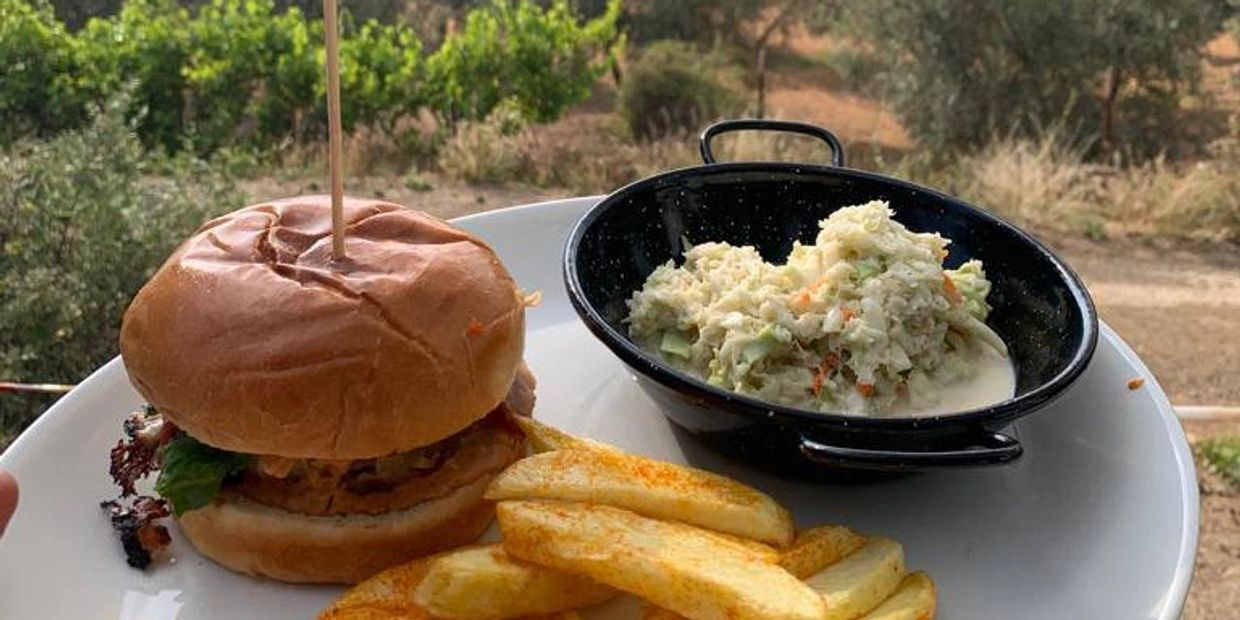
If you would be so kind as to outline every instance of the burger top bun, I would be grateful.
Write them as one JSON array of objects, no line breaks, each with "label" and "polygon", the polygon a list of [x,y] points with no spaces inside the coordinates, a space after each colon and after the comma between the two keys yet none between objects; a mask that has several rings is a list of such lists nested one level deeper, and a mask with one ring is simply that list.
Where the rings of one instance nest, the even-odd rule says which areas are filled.
[{"label": "burger top bun", "polygon": [[431,216],[381,201],[345,199],[344,208],[346,260],[331,260],[330,198],[318,195],[254,205],[210,221],[179,247],[135,297],[123,318],[120,347],[129,378],[141,395],[169,420],[200,441],[225,450],[291,458],[362,459],[406,451],[444,439],[480,419],[505,398],[523,353],[524,303],[514,281],[492,250],[481,240]]}]

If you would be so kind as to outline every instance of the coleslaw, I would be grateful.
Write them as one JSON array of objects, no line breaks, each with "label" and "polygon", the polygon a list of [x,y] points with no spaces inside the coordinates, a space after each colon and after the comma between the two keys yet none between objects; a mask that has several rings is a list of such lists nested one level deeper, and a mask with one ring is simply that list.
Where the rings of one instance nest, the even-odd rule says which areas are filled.
[{"label": "coleslaw", "polygon": [[716,386],[772,402],[816,411],[881,416],[933,406],[941,399],[945,386],[976,376],[979,361],[988,354],[1006,359],[1006,344],[984,321],[991,309],[986,300],[991,288],[981,262],[972,259],[954,270],[942,267],[950,241],[935,233],[914,233],[895,221],[887,202],[875,201],[838,210],[822,221],[814,244],[796,243],[784,264],[770,264],[752,247],[710,242],[687,248],[681,267],[671,261],[657,268],[628,302],[630,335],[639,346],[660,356],[665,361]]}]

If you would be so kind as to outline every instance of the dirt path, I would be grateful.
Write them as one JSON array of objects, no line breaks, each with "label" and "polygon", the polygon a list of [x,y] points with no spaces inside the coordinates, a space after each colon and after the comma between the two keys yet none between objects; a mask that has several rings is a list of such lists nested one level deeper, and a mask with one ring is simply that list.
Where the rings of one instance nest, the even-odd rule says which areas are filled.
[{"label": "dirt path", "polygon": [[[1240,608],[1240,489],[1211,473],[1199,461],[1198,466],[1201,495],[1201,521],[1197,561],[1190,593],[1182,620],[1210,620],[1236,617]],[[1212,422],[1188,421],[1183,424],[1192,441],[1215,436],[1240,434],[1240,419]]]},{"label": "dirt path", "polygon": [[[1085,280],[1104,319],[1138,352],[1175,404],[1240,405],[1240,248],[1215,246],[1169,249],[1123,240],[1096,242],[1072,238],[1058,238],[1050,240]],[[1198,464],[1201,497],[1198,557],[1183,620],[1208,620],[1238,617],[1240,608],[1240,490]],[[1184,421],[1190,441],[1215,436],[1240,434],[1240,419],[1213,422]]]},{"label": "dirt path", "polygon": [[[425,184],[412,189],[403,178],[392,176],[372,176],[349,178],[347,190],[349,195],[389,200],[407,207],[428,212],[440,218],[447,219],[484,211],[535,202],[571,197],[571,193],[566,190],[517,185],[490,186],[486,185],[470,185],[444,180],[433,174],[425,174],[418,179]],[[320,178],[279,179],[268,177],[243,182],[241,189],[251,202],[272,196],[295,196],[322,193],[326,191]]]},{"label": "dirt path", "polygon": [[1188,248],[1168,249],[1125,240],[1094,242],[1079,238],[1047,238],[1087,283],[1103,319],[1133,347],[1157,377],[1171,399],[1176,405],[1240,405],[1240,248],[1233,246],[1200,246]]}]

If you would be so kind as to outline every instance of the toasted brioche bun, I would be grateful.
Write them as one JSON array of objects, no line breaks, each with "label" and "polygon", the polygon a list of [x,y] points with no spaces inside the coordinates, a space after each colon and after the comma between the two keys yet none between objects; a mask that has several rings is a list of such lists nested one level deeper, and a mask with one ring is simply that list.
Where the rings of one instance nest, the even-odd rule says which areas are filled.
[{"label": "toasted brioche bun", "polygon": [[168,419],[200,441],[225,450],[290,458],[361,459],[407,451],[451,436],[487,414],[508,392],[523,351],[524,303],[511,276],[485,242],[438,219],[386,202],[346,199],[344,206],[346,260],[331,261],[330,202],[326,197],[304,197],[251,206],[206,223],[175,252],[140,291],[125,313],[119,344],[129,377],[139,393]]},{"label": "toasted brioche bun", "polygon": [[181,531],[201,554],[234,571],[295,583],[356,583],[384,569],[420,557],[473,542],[487,529],[494,515],[494,504],[483,499],[483,494],[493,477],[486,477],[458,488],[447,496],[421,503],[408,509],[375,516],[363,515],[329,517],[303,515],[266,506],[232,493],[222,493],[210,506],[184,513],[178,520]]}]

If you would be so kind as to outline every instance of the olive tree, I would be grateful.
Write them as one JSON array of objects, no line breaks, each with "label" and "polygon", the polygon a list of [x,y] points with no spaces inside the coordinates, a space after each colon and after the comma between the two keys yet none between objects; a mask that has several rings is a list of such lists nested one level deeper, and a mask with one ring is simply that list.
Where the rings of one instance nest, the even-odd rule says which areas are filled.
[{"label": "olive tree", "polygon": [[1032,135],[1058,123],[1093,139],[1104,153],[1119,148],[1150,152],[1160,147],[1155,134],[1174,130],[1164,123],[1178,107],[1182,94],[1196,90],[1203,45],[1220,32],[1237,7],[1228,0],[1007,0],[999,3],[982,0],[860,0],[847,2],[840,11],[830,13],[832,31],[855,40],[854,52],[871,71],[869,82],[892,104],[914,136],[929,147],[978,147],[998,134]]}]

